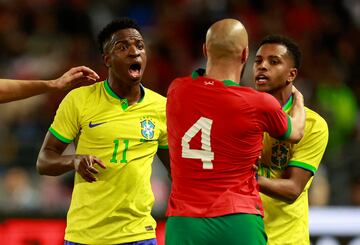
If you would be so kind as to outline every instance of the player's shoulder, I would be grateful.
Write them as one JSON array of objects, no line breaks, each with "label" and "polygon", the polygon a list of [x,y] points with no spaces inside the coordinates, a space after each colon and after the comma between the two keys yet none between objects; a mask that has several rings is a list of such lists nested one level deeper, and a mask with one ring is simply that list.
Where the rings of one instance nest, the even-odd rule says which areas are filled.
[{"label": "player's shoulder", "polygon": [[276,107],[277,109],[280,105],[280,104],[275,97],[268,93],[255,90],[255,89],[248,87],[247,88],[246,92],[247,92],[249,99],[250,97],[254,105],[259,107],[265,110],[267,110],[270,108]]},{"label": "player's shoulder", "polygon": [[148,88],[144,87],[143,87],[145,94],[146,99],[150,102],[152,103],[161,104],[166,104],[166,97],[165,97],[158,93]]},{"label": "player's shoulder", "polygon": [[325,126],[327,127],[327,123],[325,119],[319,114],[315,111],[307,107],[305,107],[306,117],[307,122],[310,122],[314,124]]},{"label": "player's shoulder", "polygon": [[311,134],[315,134],[328,135],[328,126],[326,121],[323,117],[313,110],[308,108],[309,107],[305,107],[306,117],[306,123],[305,132],[305,136]]},{"label": "player's shoulder", "polygon": [[234,86],[228,88],[230,89],[236,93],[244,101],[250,106],[254,108],[258,111],[262,113],[266,113],[275,109],[277,109],[281,108],[280,104],[276,99],[276,98],[271,95],[267,93],[258,91],[251,87],[243,86]]},{"label": "player's shoulder", "polygon": [[94,94],[97,90],[101,90],[104,85],[104,81],[100,82],[98,82],[91,85],[79,87],[72,90],[68,93],[68,95],[75,96],[82,96],[86,97],[90,95],[94,95]]},{"label": "player's shoulder", "polygon": [[243,93],[245,93],[253,99],[265,101],[269,100],[273,100],[274,98],[273,96],[267,93],[255,90],[254,88],[246,86],[239,86],[235,88]]},{"label": "player's shoulder", "polygon": [[85,103],[86,103],[87,100],[92,98],[97,95],[95,94],[100,94],[100,92],[97,92],[101,90],[103,86],[103,82],[99,82],[91,85],[79,87],[72,90],[65,96],[64,100],[68,100],[66,101],[72,100],[76,101],[76,104]]},{"label": "player's shoulder", "polygon": [[186,84],[186,82],[192,81],[193,79],[192,77],[188,76],[184,76],[182,77],[178,77],[173,80],[170,84],[168,91],[168,92],[177,88],[178,86]]}]

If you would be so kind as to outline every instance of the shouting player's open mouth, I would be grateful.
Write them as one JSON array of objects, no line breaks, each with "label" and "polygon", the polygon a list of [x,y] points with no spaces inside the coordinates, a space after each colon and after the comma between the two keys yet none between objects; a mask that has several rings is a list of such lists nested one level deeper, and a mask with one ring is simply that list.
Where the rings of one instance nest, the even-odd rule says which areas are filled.
[{"label": "shouting player's open mouth", "polygon": [[262,85],[267,83],[269,79],[267,76],[263,75],[258,75],[255,77],[255,81],[257,85]]},{"label": "shouting player's open mouth", "polygon": [[139,79],[141,76],[141,64],[139,63],[134,63],[129,66],[129,74],[132,79]]}]

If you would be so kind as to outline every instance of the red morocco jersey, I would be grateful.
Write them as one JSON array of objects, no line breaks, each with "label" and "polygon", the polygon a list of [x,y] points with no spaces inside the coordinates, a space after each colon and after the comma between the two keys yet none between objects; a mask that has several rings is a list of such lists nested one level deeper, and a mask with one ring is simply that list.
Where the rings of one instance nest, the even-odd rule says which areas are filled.
[{"label": "red morocco jersey", "polygon": [[205,70],[200,70],[191,77],[178,78],[173,81],[168,90],[166,111],[167,117],[168,140],[171,162],[172,187],[168,203],[167,216],[210,217],[214,217],[236,213],[246,213],[263,215],[263,210],[253,167],[261,153],[262,147],[263,131],[268,132],[272,137],[284,139],[290,135],[291,131],[290,121],[277,100],[270,95],[247,87],[241,87],[236,83],[229,80],[219,81],[197,75]]}]

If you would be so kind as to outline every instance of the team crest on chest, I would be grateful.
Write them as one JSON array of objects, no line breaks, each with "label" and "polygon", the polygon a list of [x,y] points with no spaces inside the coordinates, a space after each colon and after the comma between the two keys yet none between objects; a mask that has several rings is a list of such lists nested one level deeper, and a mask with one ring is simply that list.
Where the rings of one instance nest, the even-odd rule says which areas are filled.
[{"label": "team crest on chest", "polygon": [[154,137],[154,133],[155,125],[153,121],[149,118],[142,118],[140,122],[141,126],[141,133],[144,138],[148,140],[153,138]]},{"label": "team crest on chest", "polygon": [[281,142],[277,141],[272,147],[271,156],[271,161],[273,166],[280,168],[284,167],[287,165],[288,155],[289,150],[287,146],[284,142]]}]

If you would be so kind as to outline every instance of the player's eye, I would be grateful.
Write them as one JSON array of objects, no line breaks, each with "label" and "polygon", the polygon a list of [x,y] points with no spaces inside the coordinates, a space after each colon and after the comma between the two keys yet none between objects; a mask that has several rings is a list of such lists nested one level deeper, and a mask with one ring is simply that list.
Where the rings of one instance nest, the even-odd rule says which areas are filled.
[{"label": "player's eye", "polygon": [[137,49],[142,50],[144,49],[144,43],[142,41],[138,41],[136,44]]},{"label": "player's eye", "polygon": [[116,44],[115,42],[114,48],[117,50],[123,50],[121,51],[128,49],[128,47],[129,45],[125,43],[121,42],[117,42]]},{"label": "player's eye", "polygon": [[275,59],[271,59],[273,60],[270,60],[270,64],[272,65],[276,65],[280,63],[279,60]]}]

